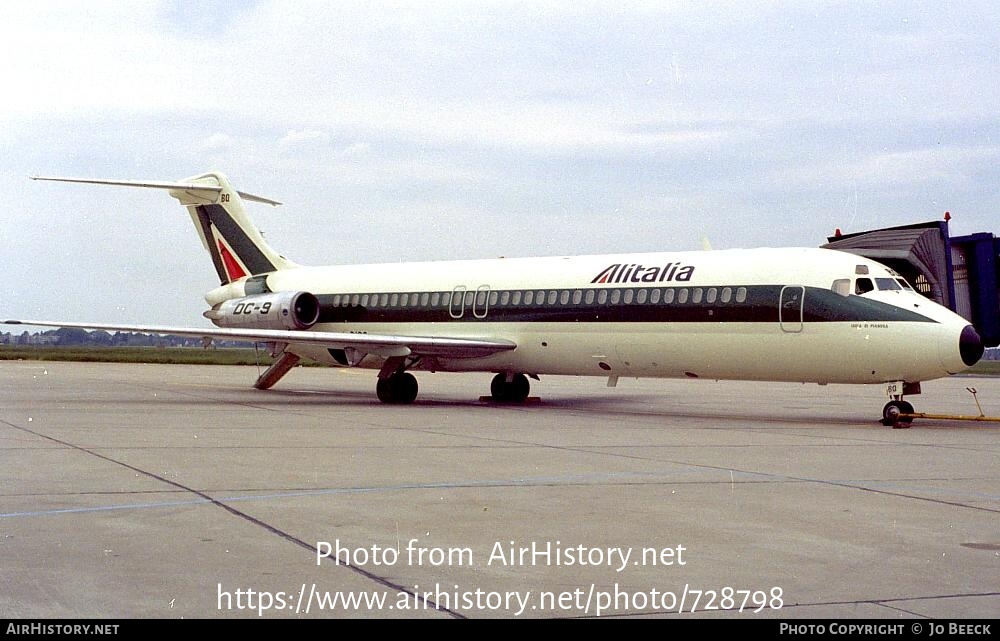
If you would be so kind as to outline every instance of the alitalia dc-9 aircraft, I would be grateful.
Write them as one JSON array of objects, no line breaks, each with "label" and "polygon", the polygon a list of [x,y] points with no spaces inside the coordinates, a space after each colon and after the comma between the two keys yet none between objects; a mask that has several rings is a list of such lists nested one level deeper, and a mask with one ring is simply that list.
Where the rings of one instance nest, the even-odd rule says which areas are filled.
[{"label": "alitalia dc-9 aircraft", "polygon": [[529,380],[547,374],[605,377],[612,388],[620,377],[692,378],[885,385],[890,399],[883,410],[883,424],[915,410],[903,396],[920,393],[920,382],[957,373],[978,362],[984,351],[983,341],[968,321],[917,293],[901,276],[882,264],[851,254],[814,247],[497,259],[312,267],[295,264],[272,249],[249,219],[242,202],[280,203],[235,190],[223,173],[211,172],[174,182],[34,177],[38,179],[164,189],[187,208],[221,283],[205,295],[214,329],[27,320],[6,323],[225,338],[266,343],[276,360],[253,384],[260,389],[270,388],[304,358],[334,366],[378,369],[376,395],[385,403],[412,403],[419,389],[412,371],[493,372],[490,394],[495,401],[523,401],[529,394]]}]

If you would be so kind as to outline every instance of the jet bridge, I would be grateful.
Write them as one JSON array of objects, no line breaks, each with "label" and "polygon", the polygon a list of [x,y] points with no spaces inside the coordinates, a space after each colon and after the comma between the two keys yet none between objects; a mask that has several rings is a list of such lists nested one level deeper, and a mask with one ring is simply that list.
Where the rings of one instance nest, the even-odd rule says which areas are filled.
[{"label": "jet bridge", "polygon": [[894,269],[908,280],[916,290],[938,303],[950,308],[973,324],[988,348],[1000,345],[1000,239],[987,232],[958,237],[950,237],[948,226],[949,214],[944,220],[845,234],[838,230],[823,247],[852,253],[876,260]]}]

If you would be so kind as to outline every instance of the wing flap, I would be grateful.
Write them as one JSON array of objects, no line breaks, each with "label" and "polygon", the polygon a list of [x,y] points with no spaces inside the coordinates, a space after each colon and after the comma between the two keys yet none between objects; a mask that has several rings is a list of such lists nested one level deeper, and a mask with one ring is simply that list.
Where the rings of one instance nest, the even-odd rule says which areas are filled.
[{"label": "wing flap", "polygon": [[76,328],[93,330],[124,331],[203,338],[207,337],[256,342],[271,342],[319,345],[328,348],[350,348],[385,357],[416,355],[461,358],[483,357],[515,349],[516,343],[502,339],[494,340],[447,337],[428,337],[375,334],[359,334],[339,332],[277,330],[224,328],[193,328],[147,325],[126,325],[26,320],[5,320],[2,324]]}]

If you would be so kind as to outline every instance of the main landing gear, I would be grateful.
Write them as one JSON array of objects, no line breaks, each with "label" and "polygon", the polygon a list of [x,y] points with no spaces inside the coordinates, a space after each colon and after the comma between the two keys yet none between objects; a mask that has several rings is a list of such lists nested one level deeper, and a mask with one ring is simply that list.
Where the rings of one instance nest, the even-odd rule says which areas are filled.
[{"label": "main landing gear", "polygon": [[377,397],[381,402],[389,404],[410,404],[416,399],[418,392],[418,384],[416,378],[405,370],[417,364],[420,359],[407,359],[403,357],[392,357],[387,359],[379,373],[376,388]]},{"label": "main landing gear", "polygon": [[[418,384],[416,378],[406,370],[416,365],[420,359],[408,359],[404,357],[393,357],[386,360],[379,373],[376,388],[377,397],[382,402],[388,404],[410,404],[416,399],[418,392]],[[513,403],[522,403],[527,399],[530,388],[528,377],[520,373],[499,373],[492,379],[490,399],[494,402]]]},{"label": "main landing gear", "polygon": [[920,394],[920,383],[907,383],[897,382],[887,384],[886,389],[887,393],[892,399],[884,406],[880,423],[886,426],[890,426],[894,429],[903,429],[911,427],[915,410],[913,405],[903,399],[904,394]]},{"label": "main landing gear", "polygon": [[529,393],[530,385],[527,377],[523,374],[518,373],[516,374],[500,373],[495,376],[491,383],[491,397],[494,402],[517,403],[524,402]]},{"label": "main landing gear", "polygon": [[418,384],[416,378],[408,372],[396,372],[385,378],[379,378],[376,387],[377,398],[382,402],[389,404],[410,404],[415,400],[418,393]]}]

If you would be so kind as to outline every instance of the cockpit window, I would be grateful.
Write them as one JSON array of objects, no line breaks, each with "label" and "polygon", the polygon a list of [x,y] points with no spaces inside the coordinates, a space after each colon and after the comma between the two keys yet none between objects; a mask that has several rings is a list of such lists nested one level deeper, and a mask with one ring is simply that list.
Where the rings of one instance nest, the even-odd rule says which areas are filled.
[{"label": "cockpit window", "polygon": [[874,285],[871,279],[867,278],[857,278],[855,288],[855,293],[859,295],[872,291],[875,289]]},{"label": "cockpit window", "polygon": [[896,278],[897,281],[904,290],[914,291],[913,290],[913,289],[909,284],[904,278]]},{"label": "cockpit window", "polygon": [[842,296],[848,296],[850,293],[850,279],[838,279],[833,282],[831,289],[836,293]]},{"label": "cockpit window", "polygon": [[902,289],[898,282],[892,278],[877,278],[875,279],[878,289],[881,291],[897,291]]}]

